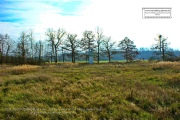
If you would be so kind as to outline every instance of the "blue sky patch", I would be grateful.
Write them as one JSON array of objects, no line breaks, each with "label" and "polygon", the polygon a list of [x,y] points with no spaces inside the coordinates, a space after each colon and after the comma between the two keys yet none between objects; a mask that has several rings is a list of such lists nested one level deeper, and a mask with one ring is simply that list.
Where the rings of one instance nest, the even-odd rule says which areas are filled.
[{"label": "blue sky patch", "polygon": [[77,15],[76,13],[80,8],[80,7],[83,3],[83,2],[78,0],[76,1],[66,1],[62,2],[46,1],[37,1],[32,2],[28,1],[29,2],[21,1],[17,1],[15,0],[14,2],[12,1],[0,1],[0,21],[3,22],[19,22],[24,20],[33,21],[42,13],[47,12],[45,13],[51,12],[55,12],[52,14],[60,14],[64,16],[73,16]]}]

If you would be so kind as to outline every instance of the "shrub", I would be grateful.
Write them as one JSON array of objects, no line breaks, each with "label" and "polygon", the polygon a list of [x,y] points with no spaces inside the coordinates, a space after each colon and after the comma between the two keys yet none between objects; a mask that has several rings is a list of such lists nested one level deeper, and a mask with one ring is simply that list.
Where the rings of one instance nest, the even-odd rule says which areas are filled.
[{"label": "shrub", "polygon": [[158,59],[154,56],[152,56],[148,58],[149,63],[150,62],[155,61]]}]

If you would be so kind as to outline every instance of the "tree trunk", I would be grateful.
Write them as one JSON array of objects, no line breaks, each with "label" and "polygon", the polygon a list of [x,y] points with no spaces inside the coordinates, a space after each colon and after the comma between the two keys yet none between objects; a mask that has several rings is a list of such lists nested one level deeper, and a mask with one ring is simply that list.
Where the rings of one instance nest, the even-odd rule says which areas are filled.
[{"label": "tree trunk", "polygon": [[108,51],[108,56],[109,64],[111,62],[111,58],[110,51]]},{"label": "tree trunk", "polygon": [[109,58],[109,64],[111,61],[110,54],[108,58]]},{"label": "tree trunk", "polygon": [[55,44],[55,63],[59,62],[58,61],[58,55],[57,46]]},{"label": "tree trunk", "polygon": [[4,62],[4,54],[3,56],[4,48],[4,43],[2,43],[1,50],[1,64],[5,63]]},{"label": "tree trunk", "polygon": [[165,59],[165,51],[163,46],[162,51],[163,62]]},{"label": "tree trunk", "polygon": [[0,50],[0,58],[1,56],[0,60],[0,64],[2,64],[2,56],[3,58],[2,53]]},{"label": "tree trunk", "polygon": [[73,57],[73,51],[71,54],[72,64],[74,61],[74,57],[73,59],[74,55]]},{"label": "tree trunk", "polygon": [[126,62],[128,62],[128,50],[126,48]]},{"label": "tree trunk", "polygon": [[97,60],[98,64],[100,59],[99,58],[99,44],[98,46],[98,62]]},{"label": "tree trunk", "polygon": [[53,57],[51,52],[51,64],[52,62],[52,57]]},{"label": "tree trunk", "polygon": [[55,55],[55,63],[59,62],[58,61],[58,54],[56,50]]},{"label": "tree trunk", "polygon": [[72,61],[73,64],[74,62],[74,50],[72,49],[71,57]]},{"label": "tree trunk", "polygon": [[23,40],[22,45],[22,54],[23,64],[27,63],[26,62],[26,55],[25,44]]},{"label": "tree trunk", "polygon": [[74,64],[76,61],[76,57],[74,53]]},{"label": "tree trunk", "polygon": [[42,44],[40,42],[39,54],[39,64],[41,64],[41,60],[42,48]]},{"label": "tree trunk", "polygon": [[9,44],[6,52],[6,64],[7,64],[9,60],[8,56],[10,48]]}]

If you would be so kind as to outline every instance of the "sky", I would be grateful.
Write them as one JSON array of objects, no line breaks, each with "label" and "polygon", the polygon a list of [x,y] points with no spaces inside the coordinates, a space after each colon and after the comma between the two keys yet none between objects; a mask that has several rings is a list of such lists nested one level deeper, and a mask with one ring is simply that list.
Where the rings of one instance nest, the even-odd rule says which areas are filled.
[{"label": "sky", "polygon": [[[180,5],[178,0],[172,0],[174,1],[166,0],[0,0],[0,34],[9,34],[13,40],[17,40],[19,36],[21,31],[32,29],[34,30],[36,40],[46,40],[45,31],[49,28],[53,28],[55,31],[59,28],[63,28],[69,33],[78,34],[78,38],[82,38],[82,35],[85,30],[91,30],[95,32],[96,28],[99,27],[103,30],[104,35],[108,37],[111,36],[112,40],[118,44],[120,40],[125,39],[123,38],[127,37],[135,42],[134,43],[138,48],[142,47],[149,48],[155,43],[156,43],[155,38],[160,34],[164,36],[170,44],[169,47],[176,49],[180,49],[180,40],[179,36],[180,32],[179,30],[180,26]],[[172,19],[142,19],[142,9],[147,7],[154,8],[158,7],[162,8],[167,7],[172,8],[171,15],[172,13]]]}]

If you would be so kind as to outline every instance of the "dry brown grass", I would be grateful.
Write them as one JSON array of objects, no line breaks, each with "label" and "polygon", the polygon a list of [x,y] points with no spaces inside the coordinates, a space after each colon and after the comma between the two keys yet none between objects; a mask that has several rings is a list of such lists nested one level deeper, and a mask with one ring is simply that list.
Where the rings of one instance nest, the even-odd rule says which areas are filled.
[{"label": "dry brown grass", "polygon": [[173,66],[173,68],[177,66],[180,66],[180,62],[162,62],[164,61],[153,64],[156,66],[168,68],[172,68]]},{"label": "dry brown grass", "polygon": [[43,110],[41,111],[46,113],[36,113],[36,115],[32,114],[28,111],[8,111],[5,109],[0,110],[0,119],[74,119],[133,119],[137,120],[156,119],[174,119],[180,117],[179,103],[180,99],[180,83],[179,85],[180,77],[180,67],[178,62],[167,62],[151,63],[145,62],[143,63],[126,63],[122,64],[118,63],[114,64],[95,64],[91,65],[87,64],[74,64],[70,63],[45,65],[43,67],[26,65],[20,66],[0,66],[5,68],[0,70],[7,74],[0,77],[0,108],[36,108]]},{"label": "dry brown grass", "polygon": [[35,71],[41,66],[31,65],[24,65],[14,66],[2,65],[1,67],[0,74],[2,75],[6,74],[4,75],[8,74],[12,74],[17,75],[26,73]]}]

